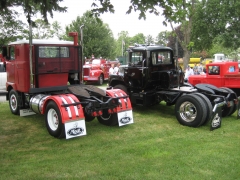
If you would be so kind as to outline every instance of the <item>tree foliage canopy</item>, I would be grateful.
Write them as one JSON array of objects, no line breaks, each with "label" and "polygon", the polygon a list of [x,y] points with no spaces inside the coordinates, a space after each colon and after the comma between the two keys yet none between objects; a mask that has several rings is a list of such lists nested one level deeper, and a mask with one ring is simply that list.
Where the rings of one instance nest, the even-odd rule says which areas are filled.
[{"label": "tree foliage canopy", "polygon": [[[115,44],[112,32],[107,24],[104,24],[101,19],[91,16],[91,11],[86,11],[88,12],[84,13],[82,17],[77,17],[70,25],[66,26],[66,35],[70,32],[78,32],[79,35],[80,33],[80,28],[83,24],[84,25],[83,30],[83,42],[84,48],[83,53],[84,51],[84,56],[89,57],[91,57],[92,53],[95,57],[111,58],[115,57]],[[63,38],[68,39],[68,36]]]},{"label": "tree foliage canopy", "polygon": [[240,45],[240,15],[239,17],[240,11],[240,1],[232,0],[205,0],[199,2],[194,17],[193,29],[192,34],[192,38],[195,43],[195,48],[200,50],[205,49],[210,49],[212,46],[215,38],[218,37],[221,42],[223,46],[232,48],[237,49]]},{"label": "tree foliage canopy", "polygon": [[16,18],[20,15],[19,14],[17,11],[12,10],[10,11],[4,11],[0,12],[0,28],[1,26],[0,33],[0,45],[5,45],[12,41],[14,41],[18,39],[19,38],[23,39],[21,38],[25,37],[27,31],[25,30],[26,28],[26,24]]},{"label": "tree foliage canopy", "polygon": [[[131,4],[126,12],[128,14],[129,14],[133,11],[139,11],[139,19],[144,18],[142,19],[146,19],[146,12],[152,13],[156,15],[161,15],[167,18],[166,19],[163,23],[165,24],[167,23],[165,22],[170,20],[176,22],[180,22],[186,11],[184,8],[180,9],[174,8],[172,7],[178,7],[183,5],[183,1],[181,0],[167,0],[169,1],[163,0],[140,0],[142,1],[136,0],[130,0]],[[111,0],[95,0],[99,2],[100,3],[93,2],[92,6],[93,8],[92,12],[96,15],[99,16],[103,13],[108,12],[114,13],[114,7],[111,3]],[[184,1],[184,5],[185,7],[189,5],[190,4]]]},{"label": "tree foliage canopy", "polygon": [[39,12],[42,16],[45,22],[48,22],[48,16],[47,18],[48,13],[52,18],[53,16],[53,11],[64,12],[66,12],[67,8],[68,7],[61,7],[59,6],[59,2],[61,2],[64,0],[1,0],[0,5],[0,11],[6,11],[4,12],[10,11],[11,13],[11,8],[14,7],[22,7],[25,15],[26,15],[28,21],[30,21],[32,16]]}]

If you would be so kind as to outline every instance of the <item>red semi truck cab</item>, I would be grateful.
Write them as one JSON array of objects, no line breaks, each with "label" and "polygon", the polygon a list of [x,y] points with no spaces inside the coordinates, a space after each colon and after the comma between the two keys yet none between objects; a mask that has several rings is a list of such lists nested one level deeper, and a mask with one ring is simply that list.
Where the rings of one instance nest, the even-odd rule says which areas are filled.
[{"label": "red semi truck cab", "polygon": [[19,41],[13,42],[8,45],[6,66],[7,72],[7,80],[6,87],[8,91],[10,87],[18,91],[26,93],[31,92],[32,89],[37,88],[45,88],[50,87],[65,86],[69,82],[74,85],[74,76],[77,75],[78,83],[80,78],[81,81],[81,76],[80,74],[82,65],[77,54],[79,50],[80,46],[77,46],[77,42],[67,41],[39,40],[32,40],[32,64],[29,58],[29,51],[30,49],[29,40],[21,40]]},{"label": "red semi truck cab", "polygon": [[197,75],[191,75],[189,78],[189,83],[193,85],[199,84],[202,83],[206,83],[214,85],[218,87],[225,87],[229,88],[233,90],[239,95],[240,93],[239,88],[240,90],[240,76],[238,62],[215,62],[206,65],[206,72],[205,74]]},{"label": "red semi truck cab", "polygon": [[35,114],[40,114],[44,115],[47,129],[49,134],[57,138],[61,138],[66,137],[66,139],[86,135],[85,121],[91,121],[97,118],[100,123],[109,126],[118,125],[120,126],[133,123],[132,109],[130,100],[127,95],[123,91],[118,89],[108,90],[104,90],[91,85],[87,85],[83,84],[83,75],[82,46],[78,45],[78,32],[70,32],[69,36],[73,37],[74,41],[44,40],[35,39],[30,42],[29,40],[22,40],[10,43],[8,46],[2,48],[3,57],[6,57],[6,70],[7,74],[6,91],[7,91],[6,98],[9,102],[10,109],[13,114],[23,116]]},{"label": "red semi truck cab", "polygon": [[109,61],[105,59],[94,59],[90,62],[88,62],[83,66],[84,76],[84,81],[87,82],[96,82],[100,85],[102,85],[104,80],[108,80],[109,78],[109,70],[111,66],[112,63],[116,64],[118,62],[113,61]]}]

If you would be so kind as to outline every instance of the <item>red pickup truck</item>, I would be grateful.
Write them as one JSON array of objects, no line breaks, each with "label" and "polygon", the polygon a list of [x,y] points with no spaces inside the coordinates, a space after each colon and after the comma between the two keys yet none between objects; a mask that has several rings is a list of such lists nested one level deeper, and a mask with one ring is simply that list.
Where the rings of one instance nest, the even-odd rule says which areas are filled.
[{"label": "red pickup truck", "polygon": [[189,78],[188,82],[193,85],[199,84],[202,83],[206,83],[214,85],[218,87],[226,87],[231,89],[238,95],[240,95],[240,76],[238,62],[215,62],[206,65],[206,72],[205,74],[195,75],[191,75]]},{"label": "red pickup truck", "polygon": [[88,62],[87,61],[83,67],[84,75],[84,81],[87,82],[96,82],[100,85],[102,85],[104,81],[104,80],[108,80],[109,76],[109,70],[111,66],[112,63],[117,63],[114,61],[108,61],[105,59],[93,59],[92,61]]}]

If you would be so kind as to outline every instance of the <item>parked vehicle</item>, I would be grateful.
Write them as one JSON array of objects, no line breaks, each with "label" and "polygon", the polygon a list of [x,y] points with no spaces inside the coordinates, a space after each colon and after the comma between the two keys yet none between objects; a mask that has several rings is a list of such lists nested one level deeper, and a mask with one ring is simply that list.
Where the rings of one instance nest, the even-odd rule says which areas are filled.
[{"label": "parked vehicle", "polygon": [[215,63],[207,64],[206,67],[206,74],[197,75],[191,76],[189,78],[189,83],[193,85],[195,85],[201,83],[206,83],[214,85],[217,87],[226,87],[232,90],[239,96],[240,96],[240,78],[239,67],[238,62],[213,62]]},{"label": "parked vehicle", "polygon": [[0,55],[0,72],[5,72],[6,71],[5,68],[5,59],[2,55],[1,53]]},{"label": "parked vehicle", "polygon": [[111,66],[112,63],[116,64],[118,62],[114,61],[108,61],[105,59],[94,59],[89,62],[88,62],[83,66],[84,74],[84,81],[87,82],[96,82],[100,85],[102,85],[104,81],[109,79],[109,70]]},{"label": "parked vehicle", "polygon": [[91,85],[83,85],[83,79],[82,46],[78,46],[78,33],[72,32],[68,35],[74,38],[74,42],[69,41],[34,40],[30,41],[22,40],[10,43],[7,47],[3,47],[4,56],[6,57],[6,70],[8,75],[6,85],[7,94],[6,98],[9,102],[10,109],[13,114],[23,116],[38,113],[44,115],[47,129],[49,134],[57,138],[71,138],[79,136],[86,135],[85,121],[91,121],[96,117],[101,124],[110,126],[118,124],[120,126],[133,123],[132,108],[130,101],[127,95],[124,91],[118,89],[110,90],[103,90]]},{"label": "parked vehicle", "polygon": [[[139,45],[128,49],[128,59],[129,61],[128,66],[123,67],[121,75],[117,76],[116,75],[110,76],[109,85],[108,89],[114,88],[121,89],[129,95],[132,105],[138,105],[148,107],[158,104],[162,101],[166,101],[166,105],[175,105],[175,115],[180,124],[192,127],[198,127],[205,124],[211,119],[211,128],[214,128],[221,124],[221,120],[222,116],[228,116],[234,113],[237,108],[238,96],[227,88],[218,88],[212,85],[206,84],[197,84],[194,86],[184,82],[184,73],[177,63],[177,59],[174,58],[173,50],[169,47],[157,46]],[[162,60],[159,60],[159,55],[163,56]]]},{"label": "parked vehicle", "polygon": [[222,53],[217,53],[213,55],[213,61],[211,62],[222,62],[227,61],[226,56]]}]

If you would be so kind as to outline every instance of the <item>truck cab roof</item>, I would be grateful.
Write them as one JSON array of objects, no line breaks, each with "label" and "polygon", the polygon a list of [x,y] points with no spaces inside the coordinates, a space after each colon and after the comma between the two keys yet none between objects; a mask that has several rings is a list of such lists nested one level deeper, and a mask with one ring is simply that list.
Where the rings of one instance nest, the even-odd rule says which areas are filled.
[{"label": "truck cab roof", "polygon": [[[33,39],[32,42],[32,44],[49,44],[64,45],[73,45],[73,42],[71,41],[65,41],[53,39]],[[9,43],[9,45],[22,44],[29,44],[29,40],[22,39],[24,40],[20,40],[13,42]]]},{"label": "truck cab roof", "polygon": [[172,50],[171,48],[163,46],[157,45],[137,45],[139,46],[130,47],[129,50],[132,51],[130,50],[135,51],[152,51],[161,49],[162,50]]}]

